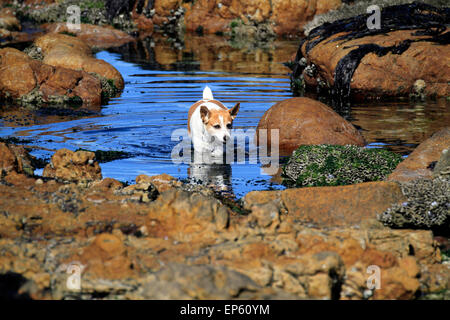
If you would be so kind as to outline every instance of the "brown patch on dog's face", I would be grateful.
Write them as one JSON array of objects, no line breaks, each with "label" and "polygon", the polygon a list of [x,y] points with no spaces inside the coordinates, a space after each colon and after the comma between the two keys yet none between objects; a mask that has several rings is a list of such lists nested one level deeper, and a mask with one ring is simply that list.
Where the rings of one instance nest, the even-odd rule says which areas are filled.
[{"label": "brown patch on dog's face", "polygon": [[230,138],[233,119],[230,110],[221,109],[219,110],[215,109],[211,110],[204,110],[208,108],[203,106],[202,105],[200,112],[203,121],[210,136],[213,136],[216,140],[224,143]]}]

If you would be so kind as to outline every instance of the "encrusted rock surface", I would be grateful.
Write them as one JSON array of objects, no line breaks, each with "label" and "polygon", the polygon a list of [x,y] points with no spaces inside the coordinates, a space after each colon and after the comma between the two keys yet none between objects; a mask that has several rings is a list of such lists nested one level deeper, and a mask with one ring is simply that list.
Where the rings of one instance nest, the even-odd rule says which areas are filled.
[{"label": "encrusted rock surface", "polygon": [[43,176],[46,177],[56,178],[65,181],[88,181],[97,180],[102,179],[101,170],[98,164],[95,160],[95,155],[93,152],[79,151],[74,152],[67,149],[60,149],[52,156],[51,161],[44,169]]},{"label": "encrusted rock surface", "polygon": [[[249,209],[248,214],[237,213],[206,191],[188,191],[182,183],[167,175],[152,177],[138,176],[136,185],[124,187],[122,183],[110,178],[82,183],[65,182],[48,178],[28,177],[16,171],[18,167],[12,166],[0,178],[0,274],[13,282],[21,280],[16,296],[38,299],[102,298],[109,299],[400,299],[410,299],[448,290],[449,284],[439,250],[431,232],[424,230],[391,230],[372,220],[370,216],[390,203],[403,200],[399,187],[393,182],[366,183],[353,186],[292,189],[278,192],[253,192],[247,195],[244,202]],[[368,290],[366,282],[370,274],[367,267],[376,264],[381,271],[381,289]],[[342,217],[330,215],[324,220],[323,212],[314,210],[320,207],[320,198],[329,209],[334,208]],[[80,273],[80,289],[67,287],[67,279],[75,271]],[[89,161],[77,161],[72,154],[72,171],[88,170]],[[304,216],[310,212],[310,218],[322,223],[312,227]],[[92,154],[79,152],[81,158],[91,158]],[[65,149],[56,153],[68,155]]]}]

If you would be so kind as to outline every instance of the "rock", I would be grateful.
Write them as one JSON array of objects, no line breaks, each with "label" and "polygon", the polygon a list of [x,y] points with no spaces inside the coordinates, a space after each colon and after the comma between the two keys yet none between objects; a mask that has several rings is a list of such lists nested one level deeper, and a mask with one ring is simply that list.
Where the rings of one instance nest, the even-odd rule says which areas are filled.
[{"label": "rock", "polygon": [[34,169],[33,162],[35,161],[35,157],[32,156],[27,152],[23,146],[11,144],[6,144],[0,141],[0,172],[7,173],[13,171],[20,173],[25,173],[28,175],[34,175]]},{"label": "rock", "polygon": [[72,36],[56,33],[58,34],[48,34],[38,38],[35,40],[34,45],[41,49],[43,56],[43,62],[50,65],[58,67],[62,67],[74,70],[82,70],[88,73],[93,73],[108,80],[112,80],[114,85],[118,90],[122,90],[124,86],[123,76],[110,64],[102,60],[94,58],[90,47],[81,39]]},{"label": "rock", "polygon": [[[175,264],[171,264],[154,275],[142,287],[142,297],[146,299],[231,299],[236,298],[249,299],[258,297],[259,286],[246,276],[237,272],[224,267],[204,266],[191,266]],[[272,298],[276,298],[276,294],[272,294]]]},{"label": "rock", "polygon": [[433,170],[433,178],[439,177],[440,176],[449,177],[450,175],[450,153],[449,148],[443,150],[440,157]]},{"label": "rock", "polygon": [[321,0],[308,1],[300,0],[277,0],[273,1],[263,0],[227,1],[210,1],[203,0],[194,2],[192,5],[185,6],[186,10],[185,17],[186,30],[194,32],[200,28],[206,33],[229,32],[233,26],[232,22],[239,19],[248,25],[265,23],[270,26],[272,25],[275,32],[279,35],[299,35],[302,31],[302,26],[317,14],[323,13],[336,8],[341,4],[340,0],[327,1]]},{"label": "rock", "polygon": [[0,169],[2,174],[7,173],[12,171],[16,171],[18,167],[16,158],[14,154],[8,147],[5,143],[1,142],[0,143]]},{"label": "rock", "polygon": [[211,237],[215,237],[216,230],[223,230],[228,226],[229,216],[229,209],[223,205],[216,199],[195,193],[191,193],[181,190],[171,190],[161,193],[157,200],[151,203],[148,208],[148,218],[160,220],[162,224],[156,231],[154,225],[147,225],[148,230],[154,230],[158,235],[172,237],[178,241],[189,241],[193,242],[201,240],[204,241]]},{"label": "rock", "polygon": [[137,184],[144,183],[150,183],[154,185],[160,193],[166,191],[175,187],[179,187],[183,184],[175,178],[167,174],[162,174],[154,176],[149,176],[142,174],[136,177],[136,182]]},{"label": "rock", "polygon": [[[249,193],[244,200],[252,211],[243,213],[233,212],[212,194],[200,189],[190,190],[187,185],[171,186],[180,183],[169,176],[139,176],[136,184],[125,188],[116,180],[107,178],[86,184],[61,182],[53,179],[29,177],[13,171],[0,175],[0,280],[7,280],[12,273],[19,284],[11,291],[12,295],[22,295],[35,299],[314,299],[415,299],[421,292],[424,298],[439,297],[444,299],[449,288],[448,265],[430,230],[390,229],[369,218],[372,208],[391,201],[399,194],[398,187],[394,182],[380,182],[341,187],[308,188]],[[152,182],[170,186],[151,202],[134,201],[136,193],[149,191]],[[92,153],[73,154],[59,161],[72,159],[73,171],[84,170],[85,174],[91,170],[86,163],[93,157]],[[380,267],[381,289],[369,290],[367,268],[374,265]],[[80,270],[80,290],[70,290],[66,282],[73,273],[73,266]],[[329,197],[328,208],[335,207],[334,213],[323,217],[319,207]],[[324,224],[306,225],[303,220],[307,215]],[[333,216],[337,212],[346,216]],[[0,152],[5,152],[0,143]]]},{"label": "rock", "polygon": [[0,28],[3,28],[7,30],[14,31],[19,31],[21,30],[21,26],[20,22],[16,17],[12,9],[10,8],[2,8],[0,11]]},{"label": "rock", "polygon": [[95,160],[95,152],[79,151],[74,152],[67,149],[60,149],[51,157],[51,163],[44,168],[43,176],[48,177],[55,178],[66,181],[88,181],[99,180],[102,178],[100,166],[98,164]]},{"label": "rock", "polygon": [[257,138],[260,129],[268,130],[268,144],[271,145],[270,132],[271,129],[279,129],[279,141],[280,155],[290,155],[298,146],[303,145],[321,144],[344,145],[351,144],[360,146],[364,146],[365,142],[363,137],[353,125],[340,116],[330,108],[322,103],[311,99],[310,98],[290,98],[277,103],[265,112],[258,124],[257,129]]},{"label": "rock", "polygon": [[[131,262],[127,256],[127,253],[124,245],[121,239],[117,236],[113,234],[104,233],[97,236],[94,240],[91,245],[84,249],[83,252],[79,258],[80,261],[85,267],[84,273],[90,273],[94,276],[109,279],[117,279],[129,277],[133,272],[131,266]],[[77,257],[72,257],[71,261],[78,261]]]},{"label": "rock", "polygon": [[253,205],[251,208],[251,214],[255,219],[258,225],[263,228],[273,225],[274,227],[278,226],[280,221],[279,216],[279,210],[278,206],[274,203],[266,203],[263,205]]},{"label": "rock", "polygon": [[336,9],[342,4],[342,0],[333,0],[329,1],[321,0],[312,1],[296,0],[276,0],[272,2],[272,15],[271,19],[274,23],[274,31],[279,35],[300,35],[303,31],[303,27],[305,23],[313,19],[315,15],[322,14],[331,10]]},{"label": "rock", "polygon": [[348,226],[359,226],[362,224],[376,219],[377,215],[385,210],[393,204],[400,203],[406,200],[397,184],[390,182],[369,182],[349,186],[327,187],[315,187],[288,189],[281,191],[253,191],[248,193],[243,199],[245,209],[251,209],[254,205],[266,203],[267,200],[274,200],[279,198],[281,202],[279,206],[280,210],[284,208],[292,219],[302,224],[320,227],[334,228]]},{"label": "rock", "polygon": [[132,195],[132,198],[137,200],[138,201],[146,202],[150,202],[156,199],[159,194],[158,190],[156,188],[152,183],[148,182],[140,182],[133,185],[128,186],[124,188],[119,192],[123,193],[121,194]]},{"label": "rock", "polygon": [[41,25],[49,34],[64,34],[68,35],[72,34],[81,40],[90,47],[105,49],[108,48],[121,46],[127,43],[134,41],[134,38],[122,31],[115,29],[110,26],[100,26],[88,24],[80,24],[80,29],[69,29],[66,22],[62,23],[54,23]]},{"label": "rock", "polygon": [[44,103],[59,103],[95,105],[100,105],[101,101],[101,89],[99,80],[86,72],[73,70],[62,67],[55,67],[30,58],[24,53],[12,48],[0,49],[0,95],[12,99],[21,103],[30,103],[38,105]]},{"label": "rock", "polygon": [[345,185],[366,182],[384,180],[395,168],[402,159],[401,155],[382,149],[377,149],[373,148],[369,149],[351,145],[340,146],[322,145],[314,145],[312,146],[301,146],[293,152],[287,163],[283,167],[282,176],[284,185],[297,187],[312,186],[324,186]]},{"label": "rock", "polygon": [[[292,78],[293,84],[297,81],[305,84],[307,88],[319,88],[330,92],[340,101],[351,99],[362,100],[368,98],[380,99],[379,97],[417,96],[417,88],[421,91],[420,96],[450,96],[450,87],[447,82],[450,71],[450,65],[447,60],[441,58],[450,56],[450,46],[445,45],[445,27],[442,23],[440,9],[419,2],[382,8],[382,19],[381,28],[367,31],[367,13],[330,23],[326,23],[310,31],[309,35],[301,42]],[[433,34],[423,31],[432,26],[443,25],[440,33]],[[419,29],[415,22],[423,19],[428,22]],[[298,63],[304,59],[304,63]],[[418,86],[417,80],[421,80]]]},{"label": "rock", "polygon": [[447,149],[450,145],[450,127],[446,127],[433,134],[432,136],[421,143],[404,161],[399,164],[387,180],[394,181],[405,182],[420,178],[424,178],[431,179],[433,174],[432,165],[434,161],[438,161],[444,149]]},{"label": "rock", "polygon": [[424,179],[419,179],[406,183],[402,183],[402,191],[407,200],[400,204],[395,204],[379,215],[378,219],[386,225],[395,228],[422,228],[435,230],[439,233],[448,234],[450,231],[450,212],[449,208],[450,198],[450,179],[446,179],[438,177],[432,180]]}]

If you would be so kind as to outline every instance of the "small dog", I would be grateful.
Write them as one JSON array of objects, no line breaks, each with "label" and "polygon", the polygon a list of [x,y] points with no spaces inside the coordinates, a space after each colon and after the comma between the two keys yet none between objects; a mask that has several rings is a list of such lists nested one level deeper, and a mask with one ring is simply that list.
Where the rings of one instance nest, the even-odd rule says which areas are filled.
[{"label": "small dog", "polygon": [[207,153],[215,157],[220,157],[223,153],[223,146],[231,137],[231,130],[233,121],[236,117],[239,110],[240,103],[237,103],[233,108],[229,109],[219,101],[214,100],[212,92],[210,88],[206,86],[203,91],[203,99],[198,101],[191,106],[188,113],[188,131],[193,143],[195,153]]}]

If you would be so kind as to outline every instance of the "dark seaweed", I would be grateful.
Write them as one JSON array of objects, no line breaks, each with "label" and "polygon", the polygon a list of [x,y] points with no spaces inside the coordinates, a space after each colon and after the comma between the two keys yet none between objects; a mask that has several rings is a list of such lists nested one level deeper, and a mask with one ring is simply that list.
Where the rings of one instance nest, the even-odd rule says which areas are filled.
[{"label": "dark seaweed", "polygon": [[381,13],[382,24],[380,29],[367,29],[366,22],[370,14],[365,14],[324,24],[310,31],[309,35],[301,40],[295,60],[295,64],[291,76],[291,81],[294,81],[300,77],[305,67],[300,61],[303,57],[301,49],[306,42],[306,54],[319,43],[341,32],[347,33],[330,41],[352,40],[371,35],[385,34],[397,30],[419,30],[411,35],[422,35],[429,36],[429,38],[416,40],[406,40],[394,46],[384,47],[373,44],[362,45],[351,51],[339,61],[335,71],[335,82],[331,92],[334,98],[342,102],[349,99],[350,93],[350,84],[353,74],[363,57],[369,53],[374,53],[381,57],[389,52],[400,55],[407,50],[412,42],[421,41],[433,42],[439,45],[450,44],[450,32],[445,32],[450,22],[450,8],[439,8],[419,2],[414,2],[410,4],[397,5],[384,8]]}]

